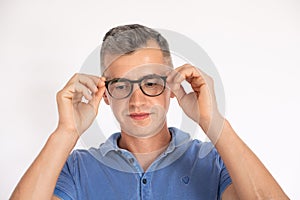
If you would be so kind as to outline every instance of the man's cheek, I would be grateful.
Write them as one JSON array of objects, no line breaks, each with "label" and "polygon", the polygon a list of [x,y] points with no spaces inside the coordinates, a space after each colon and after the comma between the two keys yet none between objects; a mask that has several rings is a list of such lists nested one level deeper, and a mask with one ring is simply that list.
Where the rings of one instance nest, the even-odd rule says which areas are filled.
[{"label": "man's cheek", "polygon": [[124,116],[123,112],[125,111],[122,111],[121,106],[113,103],[111,105],[111,110],[112,110],[115,117],[120,124],[123,120],[124,122],[124,118],[123,114]]}]

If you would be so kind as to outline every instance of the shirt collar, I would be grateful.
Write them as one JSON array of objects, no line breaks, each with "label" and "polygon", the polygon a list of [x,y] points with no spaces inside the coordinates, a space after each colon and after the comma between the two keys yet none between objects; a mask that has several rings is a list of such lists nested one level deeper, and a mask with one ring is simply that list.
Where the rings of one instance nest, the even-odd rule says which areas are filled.
[{"label": "shirt collar", "polygon": [[[175,149],[177,147],[190,140],[190,136],[189,134],[182,131],[181,130],[174,127],[170,127],[169,130],[171,134],[172,137],[168,147],[165,152],[166,154],[169,153],[173,152]],[[106,140],[106,142],[100,145],[100,151],[103,156],[106,156],[107,153],[111,151],[117,151],[115,152],[124,151],[124,149],[119,148],[117,142],[121,135],[121,134],[122,133],[118,132],[113,134]]]}]

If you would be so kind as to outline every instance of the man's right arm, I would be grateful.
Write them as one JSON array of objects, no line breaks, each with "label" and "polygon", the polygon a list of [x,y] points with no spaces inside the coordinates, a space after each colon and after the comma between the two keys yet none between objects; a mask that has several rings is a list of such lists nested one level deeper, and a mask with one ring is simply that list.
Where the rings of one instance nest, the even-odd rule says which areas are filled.
[{"label": "man's right arm", "polygon": [[[74,147],[81,134],[89,127],[97,115],[99,104],[105,90],[104,79],[95,76],[80,74],[75,74],[61,91],[57,95],[57,99],[59,115],[59,121],[57,129],[51,134],[40,153],[21,179],[14,191],[10,199],[12,200],[23,199],[58,199],[53,194],[56,183],[60,173],[70,153]],[[82,102],[83,95],[88,101],[87,103]]]},{"label": "man's right arm", "polygon": [[63,130],[57,130],[53,133],[52,133],[43,149],[30,167],[24,175],[17,186],[10,199],[49,199],[52,197],[53,193],[57,180],[62,168],[66,161],[78,138],[78,135],[67,132]]}]

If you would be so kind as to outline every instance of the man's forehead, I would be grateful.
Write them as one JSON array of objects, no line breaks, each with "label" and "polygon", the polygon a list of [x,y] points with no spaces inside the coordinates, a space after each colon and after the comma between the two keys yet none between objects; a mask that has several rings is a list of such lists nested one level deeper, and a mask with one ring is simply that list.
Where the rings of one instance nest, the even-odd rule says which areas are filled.
[{"label": "man's forehead", "polygon": [[123,78],[134,79],[138,79],[144,76],[152,74],[162,75],[166,75],[166,73],[172,69],[172,68],[166,65],[157,63],[148,63],[146,64],[145,64],[137,66],[125,67],[127,66],[116,66],[113,68],[108,68],[105,76],[110,79],[113,78]]},{"label": "man's forehead", "polygon": [[163,54],[162,50],[158,48],[149,47],[145,47],[137,50],[128,54],[121,55],[117,57],[106,66],[108,66],[105,70],[104,75],[108,77],[122,77],[130,75],[131,76],[135,75],[140,76],[155,72],[162,73],[160,72],[165,71],[168,66],[166,66],[166,61]]},{"label": "man's forehead", "polygon": [[149,47],[144,47],[131,52],[126,53],[128,54],[116,55],[106,54],[105,57],[105,63],[104,61],[106,67],[105,72],[109,68],[114,68],[114,66],[121,66],[130,67],[137,66],[149,63],[165,64],[165,60],[164,55],[161,49],[157,48]]}]

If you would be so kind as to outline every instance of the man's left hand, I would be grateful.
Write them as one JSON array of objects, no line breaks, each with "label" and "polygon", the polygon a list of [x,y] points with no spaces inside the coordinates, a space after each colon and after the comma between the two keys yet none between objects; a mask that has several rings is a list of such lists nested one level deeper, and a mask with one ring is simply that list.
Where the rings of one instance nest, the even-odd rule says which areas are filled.
[{"label": "man's left hand", "polygon": [[[169,87],[177,99],[179,104],[187,116],[188,116],[197,123],[198,123],[206,134],[208,134],[208,131],[211,125],[212,119],[222,119],[222,118],[218,110],[214,90],[213,79],[199,69],[189,64],[186,64],[171,71],[168,75],[167,82]],[[183,81],[187,81],[192,87],[193,91],[187,94],[181,84]]]}]

